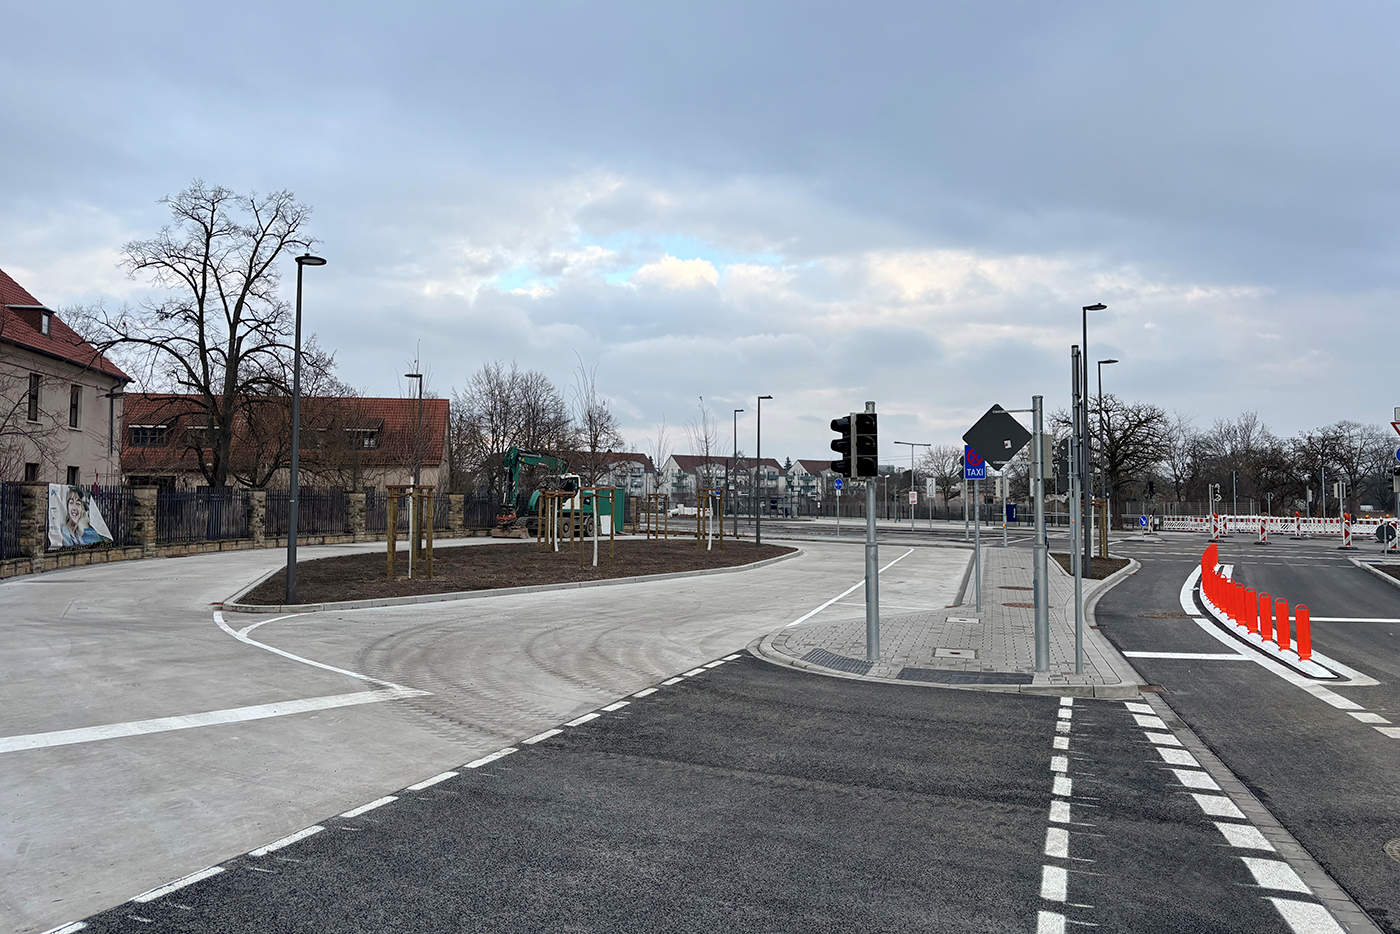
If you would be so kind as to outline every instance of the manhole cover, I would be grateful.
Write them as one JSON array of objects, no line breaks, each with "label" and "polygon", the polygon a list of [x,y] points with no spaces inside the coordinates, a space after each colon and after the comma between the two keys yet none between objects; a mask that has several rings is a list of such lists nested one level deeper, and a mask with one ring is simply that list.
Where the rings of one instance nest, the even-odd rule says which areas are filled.
[{"label": "manhole cover", "polygon": [[1389,857],[1395,861],[1400,862],[1400,838],[1390,840],[1384,846],[1384,850]]},{"label": "manhole cover", "polygon": [[1009,602],[1004,604],[1004,606],[1022,608],[1035,608],[1035,603],[1017,602]]}]

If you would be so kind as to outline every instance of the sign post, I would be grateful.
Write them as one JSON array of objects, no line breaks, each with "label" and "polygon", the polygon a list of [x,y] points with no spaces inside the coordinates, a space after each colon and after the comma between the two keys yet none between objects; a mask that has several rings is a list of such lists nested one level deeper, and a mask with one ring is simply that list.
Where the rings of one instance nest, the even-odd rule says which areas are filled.
[{"label": "sign post", "polygon": [[[876,536],[876,479],[872,477],[865,480],[866,490],[866,514],[865,583],[867,633],[867,661],[878,661],[880,656],[878,586],[878,548]],[[865,413],[871,413],[870,421],[874,421],[875,403],[868,401],[865,405]],[[853,474],[855,470],[857,451],[852,451]]]},{"label": "sign post", "polygon": [[980,527],[980,498],[979,481],[986,476],[986,463],[980,454],[969,445],[965,445],[964,466],[964,500],[966,509],[968,499],[966,492],[967,481],[972,481],[974,518],[974,555],[973,564],[976,610],[981,613]]},{"label": "sign post", "polygon": [[1043,398],[1039,394],[1032,397],[1033,426],[1032,475],[1031,479],[1034,514],[1033,575],[1034,597],[1034,627],[1036,672],[1048,672],[1049,641],[1048,574],[1048,546],[1045,523],[1045,475],[1051,468],[1045,461],[1045,447],[1043,443]]},{"label": "sign post", "polygon": [[844,483],[842,478],[837,477],[834,481],[836,500],[836,537],[839,538],[840,530],[840,521],[841,515],[840,511],[841,505],[841,496]]},{"label": "sign post", "polygon": [[[994,405],[962,436],[965,443],[965,478],[973,478],[975,495],[978,495],[978,521],[974,523],[976,541],[974,545],[974,569],[978,576],[977,597],[977,610],[981,611],[980,564],[980,493],[977,485],[979,480],[985,478],[987,463],[1000,471],[1032,437],[1015,418],[999,405]],[[967,470],[973,465],[972,456],[976,456],[980,472],[968,475]],[[1003,528],[1005,545],[1005,516],[1003,496]]]}]

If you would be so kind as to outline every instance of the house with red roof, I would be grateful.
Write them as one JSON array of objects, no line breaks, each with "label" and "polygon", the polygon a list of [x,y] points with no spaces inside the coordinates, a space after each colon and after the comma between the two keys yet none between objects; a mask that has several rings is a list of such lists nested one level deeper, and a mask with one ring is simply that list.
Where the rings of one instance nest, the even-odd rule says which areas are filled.
[{"label": "house with red roof", "polygon": [[0,269],[0,481],[22,480],[73,484],[114,483],[119,475],[118,433],[123,411],[122,389],[131,378],[5,272]]}]

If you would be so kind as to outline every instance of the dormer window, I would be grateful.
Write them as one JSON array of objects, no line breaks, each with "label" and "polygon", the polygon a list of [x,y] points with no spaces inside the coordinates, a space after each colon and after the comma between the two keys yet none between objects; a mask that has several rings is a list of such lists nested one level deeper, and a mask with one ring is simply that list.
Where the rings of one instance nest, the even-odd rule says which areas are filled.
[{"label": "dormer window", "polygon": [[40,323],[40,327],[41,333],[45,336],[51,336],[51,328],[53,313],[46,309],[41,312]]}]

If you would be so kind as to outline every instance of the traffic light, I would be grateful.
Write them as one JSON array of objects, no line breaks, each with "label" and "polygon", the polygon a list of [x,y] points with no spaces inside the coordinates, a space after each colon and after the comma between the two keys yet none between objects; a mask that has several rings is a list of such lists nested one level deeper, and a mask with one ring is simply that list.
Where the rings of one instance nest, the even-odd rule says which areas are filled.
[{"label": "traffic light", "polygon": [[838,433],[839,437],[830,442],[830,448],[842,455],[841,459],[830,461],[831,469],[840,476],[849,478],[853,476],[851,468],[852,438],[852,420],[849,416],[831,420],[831,429]]},{"label": "traffic light", "polygon": [[1069,489],[1070,471],[1070,438],[1066,437],[1055,443],[1054,470],[1057,489]]},{"label": "traffic light", "polygon": [[852,425],[851,438],[851,477],[865,479],[878,477],[878,445],[877,416],[874,412],[852,413],[849,419]]},{"label": "traffic light", "polygon": [[1147,495],[1149,499],[1155,496],[1155,481],[1149,479],[1147,482]]}]

